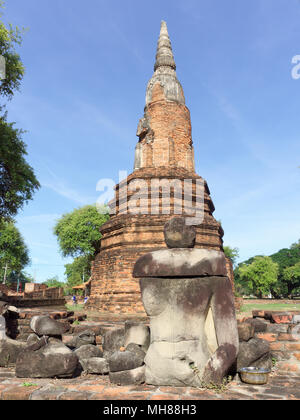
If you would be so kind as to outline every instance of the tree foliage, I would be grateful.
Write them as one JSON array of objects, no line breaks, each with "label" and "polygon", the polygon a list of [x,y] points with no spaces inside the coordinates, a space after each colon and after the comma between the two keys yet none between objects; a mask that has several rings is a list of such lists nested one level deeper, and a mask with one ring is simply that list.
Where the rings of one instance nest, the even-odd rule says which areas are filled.
[{"label": "tree foliage", "polygon": [[92,257],[99,251],[101,235],[99,229],[109,218],[109,214],[99,214],[95,206],[89,205],[84,207],[76,209],[70,213],[63,215],[54,228],[54,232],[57,237],[61,252],[64,258],[70,256],[74,258],[82,256],[88,256]]},{"label": "tree foliage", "polygon": [[84,282],[88,281],[91,273],[91,265],[92,257],[88,255],[89,256],[84,256],[78,257],[74,259],[73,263],[65,265],[65,273],[67,278],[66,289],[68,293],[72,293],[72,287],[80,285]]},{"label": "tree foliage", "polygon": [[235,265],[237,260],[239,257],[239,249],[237,248],[233,248],[229,246],[225,246],[223,247],[226,257],[228,258],[232,261],[233,265]]},{"label": "tree foliage", "polygon": [[22,131],[15,128],[13,123],[6,122],[6,114],[0,118],[0,220],[7,219],[17,214],[18,210],[22,207],[24,203],[32,199],[35,190],[39,188],[39,183],[36,178],[33,170],[30,165],[26,162],[25,157],[27,153],[25,143],[21,140]]},{"label": "tree foliage", "polygon": [[60,287],[64,288],[66,285],[66,283],[59,281],[59,279],[57,275],[46,280],[43,284],[47,285],[48,288]]},{"label": "tree foliage", "polygon": [[299,249],[300,249],[300,240],[299,238],[298,242],[292,244],[290,248],[292,249],[296,249],[294,248]]},{"label": "tree foliage", "polygon": [[[3,102],[0,106],[0,220],[7,220],[16,215],[23,204],[32,199],[34,191],[39,188],[39,184],[30,165],[26,162],[25,157],[27,155],[25,143],[22,140],[23,131],[15,128],[14,123],[7,122],[7,115]],[[5,58],[6,66],[6,74],[4,79],[0,81],[0,97],[10,100],[16,90],[19,90],[24,73],[24,67],[20,57],[15,48],[20,45],[22,41],[22,31],[17,27],[15,28],[11,25],[6,26],[0,19],[0,55]],[[0,9],[3,8],[4,2],[0,0]],[[0,13],[0,18],[2,17],[2,13]]]},{"label": "tree foliage", "polygon": [[[269,257],[278,265],[278,275],[277,282],[270,286],[271,293],[275,298],[279,298],[283,297],[286,298],[291,296],[295,293],[300,293],[300,278],[295,274],[298,266],[297,265],[300,261],[300,239],[299,241],[290,246],[290,248],[284,248]],[[258,256],[251,258],[244,262],[238,265],[234,272],[236,289],[242,294],[249,295],[253,291],[248,287],[248,283],[240,276],[240,266],[248,266],[252,264]],[[287,269],[293,267],[295,268],[289,270]]]},{"label": "tree foliage", "polygon": [[272,260],[277,263],[279,267],[278,282],[276,286],[272,290],[273,295],[278,298],[282,296],[287,297],[291,295],[296,288],[297,290],[300,286],[300,279],[292,279],[286,274],[285,270],[296,265],[300,262],[300,251],[299,242],[294,244],[289,248],[285,248],[272,255],[271,256]]},{"label": "tree foliage", "polygon": [[91,263],[97,253],[100,249],[100,241],[101,239],[100,228],[109,218],[109,213],[100,214],[97,210],[96,206],[90,205],[77,209],[67,214],[63,215],[54,228],[54,232],[57,237],[61,252],[64,257],[73,257],[74,261],[70,264],[65,264],[65,272],[67,280],[65,289],[67,293],[72,293],[72,287],[79,285],[88,280],[91,272]]},{"label": "tree foliage", "polygon": [[270,257],[255,257],[253,262],[249,265],[243,264],[239,266],[238,270],[241,281],[246,282],[248,287],[256,296],[261,297],[270,293],[271,287],[277,283],[279,269],[278,264],[273,261]]},{"label": "tree foliage", "polygon": [[15,275],[19,274],[23,269],[30,262],[28,249],[24,242],[23,238],[13,222],[2,222],[0,225],[0,265],[3,278],[3,276],[5,267],[8,266],[7,273],[8,278],[10,274]]},{"label": "tree foliage", "polygon": [[[0,55],[5,58],[6,70],[6,75],[5,79],[1,81],[0,88],[0,96],[4,96],[8,99],[11,99],[15,91],[19,90],[21,82],[23,78],[25,71],[24,66],[18,53],[16,49],[22,42],[22,34],[25,30],[18,27],[13,27],[10,23],[7,27],[1,20],[0,22]],[[4,2],[0,0],[0,9],[4,9]],[[0,19],[2,16],[4,12],[0,12]]]},{"label": "tree foliage", "polygon": [[288,295],[290,295],[292,291],[300,286],[300,262],[299,262],[294,265],[286,268],[283,270],[282,277],[286,285],[288,291]]}]

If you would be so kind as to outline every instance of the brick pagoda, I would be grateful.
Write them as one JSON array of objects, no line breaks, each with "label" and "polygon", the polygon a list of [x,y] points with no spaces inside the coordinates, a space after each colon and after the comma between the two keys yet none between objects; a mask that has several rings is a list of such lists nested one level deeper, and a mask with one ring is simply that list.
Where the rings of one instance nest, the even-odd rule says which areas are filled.
[{"label": "brick pagoda", "polygon": [[[89,306],[105,313],[143,314],[144,310],[142,305],[138,280],[132,277],[133,266],[138,257],[148,252],[166,247],[163,233],[164,223],[180,211],[185,215],[188,208],[183,206],[178,187],[184,191],[184,180],[191,180],[192,184],[189,197],[195,206],[198,201],[196,183],[202,183],[204,190],[204,199],[201,205],[204,211],[204,219],[197,227],[196,247],[222,250],[223,231],[220,225],[213,217],[214,207],[207,184],[195,171],[193,143],[192,139],[190,113],[186,105],[183,89],[176,75],[176,67],[166,24],[162,21],[157,51],[154,73],[147,87],[144,116],[139,123],[137,133],[139,140],[136,147],[134,170],[132,174],[115,188],[115,201],[111,206],[116,213],[101,228],[102,238],[100,251],[93,262]],[[172,185],[170,203],[162,198],[163,186],[167,179]],[[137,192],[136,185],[139,185],[139,211],[132,212],[129,202]]]}]

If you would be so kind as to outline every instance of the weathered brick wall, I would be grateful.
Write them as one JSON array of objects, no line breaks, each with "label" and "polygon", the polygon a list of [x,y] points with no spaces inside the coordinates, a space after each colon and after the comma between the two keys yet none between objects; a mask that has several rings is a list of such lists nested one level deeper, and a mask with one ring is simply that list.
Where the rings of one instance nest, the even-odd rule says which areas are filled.
[{"label": "weathered brick wall", "polygon": [[17,300],[55,300],[62,299],[64,295],[64,291],[63,288],[56,287],[50,288],[45,287],[45,285],[41,285],[37,284],[35,285],[31,284],[26,290],[26,292],[20,293],[14,293],[11,289],[4,285],[0,285],[0,293],[3,293],[10,302],[12,299]]},{"label": "weathered brick wall", "polygon": [[146,108],[144,118],[148,127],[148,131],[144,130],[140,139],[141,158],[140,167],[182,167],[194,173],[194,154],[191,133],[191,129],[190,112],[186,106],[177,102],[166,100],[163,89],[158,82],[154,87],[152,93],[152,101]]},{"label": "weathered brick wall", "polygon": [[299,332],[296,334],[292,332],[296,330],[297,326],[291,324],[289,325],[273,325],[272,332],[257,333],[257,337],[266,340],[270,343],[270,349],[273,357],[276,361],[276,368],[281,371],[292,372],[300,372],[300,336]]},{"label": "weathered brick wall", "polygon": [[271,355],[276,361],[275,367],[278,371],[296,373],[300,373],[300,324],[292,322],[294,315],[298,315],[299,312],[282,313],[270,311],[253,311],[254,318],[250,318],[239,320],[240,323],[244,322],[251,323],[255,329],[255,336],[268,342],[269,342]]},{"label": "weathered brick wall", "polygon": [[63,288],[55,287],[51,288],[42,288],[40,291],[39,289],[35,291],[28,293],[24,293],[23,295],[24,299],[39,299],[37,300],[46,299],[58,299],[63,297]]},{"label": "weathered brick wall", "polygon": [[25,283],[25,287],[24,291],[25,293],[29,293],[38,292],[47,289],[47,285],[43,284],[33,283]]}]

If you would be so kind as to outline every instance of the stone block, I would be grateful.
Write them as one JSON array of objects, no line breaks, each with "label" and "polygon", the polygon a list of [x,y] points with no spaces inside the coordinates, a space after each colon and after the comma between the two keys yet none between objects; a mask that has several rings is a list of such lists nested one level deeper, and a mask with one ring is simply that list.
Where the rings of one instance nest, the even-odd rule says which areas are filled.
[{"label": "stone block", "polygon": [[88,373],[93,374],[97,374],[101,375],[108,374],[109,372],[109,366],[107,360],[103,358],[97,357],[90,357],[92,358],[84,359],[80,359],[80,364],[83,370]]},{"label": "stone block", "polygon": [[27,348],[23,351],[19,353],[16,363],[16,376],[20,378],[51,378],[56,377],[61,378],[72,377],[78,365],[78,357],[67,347],[63,343],[58,341],[54,341],[47,343],[45,339],[44,346],[41,339],[39,343]]},{"label": "stone block", "polygon": [[4,340],[0,340],[0,367],[4,367],[15,364],[18,357],[20,353],[24,351],[27,346],[27,344],[25,343],[7,338]]},{"label": "stone block", "polygon": [[125,328],[115,327],[117,328],[112,328],[105,333],[103,337],[103,351],[104,357],[108,358],[122,347],[124,347],[125,341]]},{"label": "stone block", "polygon": [[237,359],[237,371],[244,367],[251,367],[256,362],[264,356],[270,352],[270,347],[269,342],[258,338],[253,338],[246,342],[241,342]]},{"label": "stone block", "polygon": [[40,336],[59,336],[66,333],[68,330],[69,332],[70,327],[69,323],[65,323],[57,321],[53,319],[48,316],[35,316],[31,319],[30,326],[31,330],[35,333]]},{"label": "stone block", "polygon": [[246,322],[254,326],[255,333],[262,333],[267,331],[269,324],[267,321],[257,318],[250,318],[252,319],[247,319],[247,321]]},{"label": "stone block", "polygon": [[243,324],[238,324],[238,327],[239,341],[244,341],[246,342],[253,338],[255,331],[255,329],[253,325],[249,323],[241,323]]},{"label": "stone block", "polygon": [[196,237],[196,231],[194,226],[187,226],[184,218],[180,217],[175,217],[165,224],[164,229],[164,234],[166,245],[170,248],[193,248],[195,243]]},{"label": "stone block", "polygon": [[109,376],[111,383],[119,385],[126,385],[137,384],[135,385],[143,384],[145,381],[145,366],[143,366],[132,370],[128,370],[119,372],[111,372],[110,371]]},{"label": "stone block", "polygon": [[68,347],[73,348],[79,349],[81,346],[92,345],[96,345],[95,334],[93,331],[89,330],[85,330],[73,336],[72,335],[72,339],[68,340],[65,335],[63,340]]},{"label": "stone block", "polygon": [[126,347],[131,343],[137,344],[141,346],[144,351],[147,351],[149,347],[150,343],[150,328],[147,326],[143,324],[133,323],[135,322],[126,321],[125,324],[125,339],[124,346]]},{"label": "stone block", "polygon": [[115,372],[136,369],[144,364],[145,354],[140,348],[139,351],[132,352],[127,350],[123,352],[119,351],[114,353],[110,356],[108,360],[109,366],[111,372]]},{"label": "stone block", "polygon": [[93,357],[103,358],[103,352],[95,345],[87,344],[89,345],[84,345],[75,350],[75,354],[76,354],[79,360],[84,359],[89,359]]}]

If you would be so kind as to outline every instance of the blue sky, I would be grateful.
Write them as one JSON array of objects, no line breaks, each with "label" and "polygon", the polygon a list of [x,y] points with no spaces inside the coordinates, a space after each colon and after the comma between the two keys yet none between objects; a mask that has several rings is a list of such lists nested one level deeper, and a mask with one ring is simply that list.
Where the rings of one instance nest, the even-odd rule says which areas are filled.
[{"label": "blue sky", "polygon": [[21,89],[8,106],[10,121],[16,121],[17,126],[28,131],[24,137],[28,147],[28,160],[35,170],[42,187],[18,215],[17,224],[29,247],[32,265],[26,269],[40,282],[55,275],[64,280],[64,265],[71,260],[61,258],[56,239],[52,232],[54,223],[62,214],[82,205],[95,202],[100,194],[96,190],[97,181],[102,178],[113,178],[117,183],[119,170],[132,172],[138,120],[143,116],[146,85],[152,74],[161,19],[167,22],[177,66],[177,75],[183,86],[187,104],[191,112],[197,173],[207,180],[216,209],[215,217],[222,222],[225,231],[224,244],[239,248],[241,261],[253,255],[262,254],[268,255],[300,239],[299,197],[300,177],[300,131],[299,127],[300,81],[292,78],[292,57],[300,53],[300,0],[153,0],[149,2],[139,0],[25,0],[8,0],[4,21],[29,28],[20,51],[27,71]]}]

